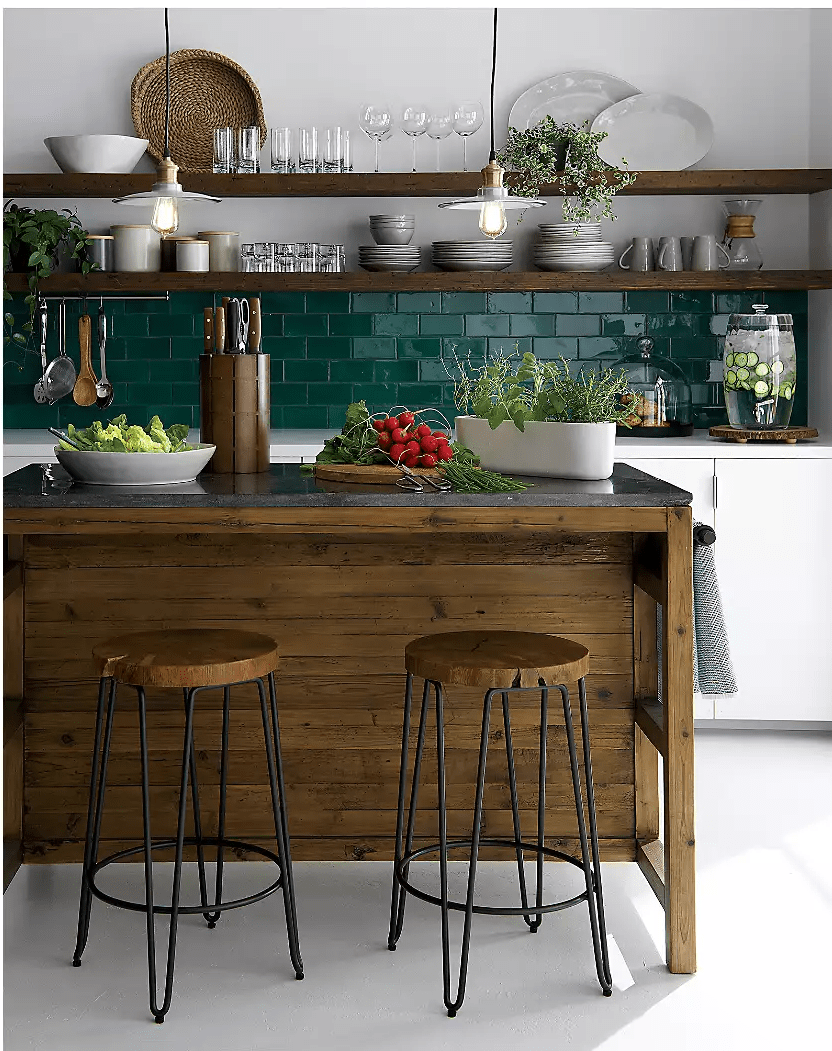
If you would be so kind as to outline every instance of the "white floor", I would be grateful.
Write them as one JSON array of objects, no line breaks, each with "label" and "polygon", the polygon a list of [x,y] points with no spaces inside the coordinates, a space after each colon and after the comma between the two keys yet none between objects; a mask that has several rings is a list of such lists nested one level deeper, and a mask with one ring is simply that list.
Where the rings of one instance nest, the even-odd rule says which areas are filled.
[{"label": "white floor", "polygon": [[[475,918],[467,997],[458,1017],[449,1020],[442,1009],[439,910],[410,898],[404,934],[395,955],[385,949],[389,893],[389,867],[383,863],[299,864],[295,866],[301,942],[307,978],[297,983],[289,965],[279,897],[226,915],[213,932],[192,916],[180,924],[173,1007],[163,1027],[154,1025],[148,1013],[143,917],[94,903],[90,940],[81,969],[71,968],[77,901],[78,866],[24,866],[5,896],[5,1049],[57,1051],[168,1051],[353,1051],[425,1051],[599,1049],[606,1051],[743,1051],[828,1048],[830,955],[832,944],[832,735],[761,732],[703,732],[697,739],[697,816],[699,973],[674,977],[663,966],[663,913],[634,865],[604,865],[608,925],[615,944],[616,991],[604,999],[595,980],[586,911],[582,906],[545,919],[539,934],[530,937],[520,920]],[[509,900],[516,882],[511,865],[482,865],[478,888],[490,900]],[[258,886],[267,869],[259,865],[232,865],[227,868],[230,889]],[[113,866],[107,886],[139,890],[142,872],[138,866]],[[547,886],[553,894],[575,886],[580,874],[563,866],[547,866]],[[426,886],[434,869],[423,865],[419,880]]]}]

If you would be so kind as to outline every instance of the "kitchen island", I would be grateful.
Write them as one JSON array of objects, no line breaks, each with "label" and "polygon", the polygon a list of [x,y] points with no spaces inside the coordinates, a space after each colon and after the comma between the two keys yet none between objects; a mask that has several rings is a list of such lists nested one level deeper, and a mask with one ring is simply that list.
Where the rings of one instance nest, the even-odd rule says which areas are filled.
[{"label": "kitchen island", "polygon": [[[91,646],[108,635],[153,627],[235,627],[271,633],[283,653],[278,686],[293,851],[296,859],[390,859],[393,849],[406,641],[419,635],[472,628],[537,630],[564,635],[586,645],[592,657],[587,681],[601,856],[606,861],[636,861],[665,909],[668,967],[677,974],[695,971],[691,527],[690,494],[619,463],[608,482],[535,479],[533,488],[513,494],[410,494],[392,487],[318,484],[295,465],[275,465],[259,476],[209,475],[176,487],[117,488],[73,485],[60,468],[31,465],[5,478],[5,571],[6,697],[23,699],[25,735],[23,858],[28,862],[81,861],[97,690]],[[252,687],[242,687],[233,701],[227,826],[252,843],[269,839],[268,783],[262,755],[259,703]],[[109,854],[141,836],[137,722],[125,690],[113,734],[102,849]],[[450,689],[446,704],[449,835],[469,835],[482,701],[477,690]],[[183,721],[180,696],[161,690],[148,693],[153,835],[170,835],[175,814]],[[563,723],[551,712],[547,844],[573,853],[578,850]],[[204,827],[216,825],[221,710],[204,698],[194,721]],[[536,707],[514,702],[512,719],[523,828],[532,828],[536,817]],[[492,837],[512,833],[505,758],[494,748],[487,776],[483,831]],[[435,799],[430,796],[432,754],[428,753],[415,847],[436,839]],[[664,607],[661,647],[663,697],[659,698],[655,603]],[[664,830],[659,829],[659,754],[663,757]]]}]

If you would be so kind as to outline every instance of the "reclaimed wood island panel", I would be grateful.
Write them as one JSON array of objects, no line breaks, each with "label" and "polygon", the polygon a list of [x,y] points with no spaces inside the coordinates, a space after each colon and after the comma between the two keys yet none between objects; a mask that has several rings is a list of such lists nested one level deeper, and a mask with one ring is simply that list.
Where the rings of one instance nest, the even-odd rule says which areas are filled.
[{"label": "reclaimed wood island panel", "polygon": [[[6,645],[23,649],[25,734],[23,855],[26,862],[81,861],[97,690],[90,650],[106,635],[150,628],[233,626],[270,633],[279,641],[278,694],[294,858],[390,860],[393,853],[406,641],[416,636],[449,630],[521,628],[561,634],[587,645],[592,659],[587,682],[602,859],[637,862],[666,910],[668,967],[679,974],[695,971],[694,902],[691,495],[621,464],[607,483],[541,479],[522,494],[414,495],[392,488],[317,483],[289,465],[250,476],[205,475],[186,487],[144,490],[69,485],[59,469],[33,465],[5,478],[7,558],[19,567],[24,613],[20,638],[7,626]],[[227,827],[250,842],[269,841],[270,810],[257,692],[242,686],[232,702]],[[122,688],[113,735],[101,851],[109,853],[141,837],[138,732],[133,690]],[[469,836],[481,714],[481,692],[451,687],[445,704],[449,835]],[[153,835],[174,833],[183,723],[179,691],[148,691]],[[547,843],[576,853],[578,846],[563,723],[552,706],[548,736]],[[202,694],[194,719],[204,827],[216,825],[221,706]],[[536,819],[537,705],[513,701],[512,719],[523,828],[531,833]],[[484,814],[485,835],[513,834],[504,756],[496,747],[490,755]],[[428,750],[417,824],[418,845],[436,841],[435,754]],[[658,705],[656,601],[663,605],[663,704]],[[664,833],[659,837],[659,754],[664,758]],[[495,719],[491,733],[496,744],[503,737]]]}]

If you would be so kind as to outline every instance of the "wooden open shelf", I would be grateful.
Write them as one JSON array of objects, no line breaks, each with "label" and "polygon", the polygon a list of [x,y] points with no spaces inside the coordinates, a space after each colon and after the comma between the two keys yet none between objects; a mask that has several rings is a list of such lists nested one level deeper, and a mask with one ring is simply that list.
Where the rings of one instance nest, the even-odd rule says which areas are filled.
[{"label": "wooden open shelf", "polygon": [[[223,175],[181,172],[181,177],[186,189],[223,197],[453,197],[473,194],[482,182],[479,171],[466,172],[414,173],[354,173]],[[621,192],[626,195],[708,195],[807,194],[832,189],[832,169],[762,169],[758,170],[693,170],[678,172],[645,172],[639,174],[634,184]],[[4,197],[20,198],[108,198],[149,190],[156,176],[151,173],[117,175],[109,174],[13,173],[4,175]],[[543,186],[544,196],[560,196],[567,188],[559,182]]]},{"label": "wooden open shelf", "polygon": [[[608,272],[551,273],[547,272],[484,272],[450,273],[441,272],[389,273],[349,272],[338,274],[220,273],[101,273],[84,276],[77,273],[55,274],[39,283],[44,294],[94,294],[123,292],[224,291],[256,292],[301,290],[380,291],[474,291],[659,290],[686,291],[800,290],[832,288],[832,270],[730,272],[663,272],[631,273],[616,269]],[[7,274],[5,283],[9,291],[23,291],[27,288],[24,274]]]}]

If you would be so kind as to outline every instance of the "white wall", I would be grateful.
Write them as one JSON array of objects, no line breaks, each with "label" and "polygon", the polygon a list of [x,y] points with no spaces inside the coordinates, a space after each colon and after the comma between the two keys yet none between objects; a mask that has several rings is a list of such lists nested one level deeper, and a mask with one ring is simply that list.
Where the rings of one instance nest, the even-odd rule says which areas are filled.
[{"label": "white wall", "polygon": [[[664,90],[689,97],[712,114],[717,137],[703,168],[801,167],[809,163],[809,10],[614,9],[510,9],[501,11],[496,98],[497,140],[501,145],[511,105],[527,87],[557,72],[581,68],[602,70],[630,81],[642,91]],[[487,101],[490,69],[491,9],[172,9],[171,48],[201,47],[222,52],[241,64],[258,83],[269,124],[340,123],[355,129],[357,169],[371,170],[372,148],[356,129],[358,105],[377,96],[395,106],[420,99],[449,102],[471,96]],[[41,142],[45,135],[97,131],[132,133],[128,97],[134,72],[162,53],[164,39],[161,9],[37,9],[4,11],[4,164],[7,171],[56,171]],[[346,240],[353,266],[357,243],[367,243],[366,214],[390,208],[390,200],[235,201],[214,207],[194,206],[183,223],[190,231],[215,226],[221,213],[223,228],[239,229],[244,240]],[[722,232],[722,211],[719,198],[623,198],[616,207],[621,220],[606,232],[620,246],[633,234]],[[759,242],[768,267],[800,268],[808,262],[808,201],[802,197],[769,197],[758,220]],[[417,242],[473,233],[471,215],[436,211],[436,201],[407,201],[406,209],[418,215]],[[100,230],[124,218],[124,211],[108,202],[79,201],[79,214],[89,229]],[[409,141],[400,133],[381,147],[385,170],[409,170]],[[30,87],[31,53],[15,41],[37,35],[40,70],[53,70]],[[473,168],[487,161],[488,134],[485,126],[468,144]],[[460,168],[461,144],[455,137],[442,144],[444,169]],[[536,219],[530,219],[515,236],[521,263],[526,262]],[[92,61],[85,51],[72,62],[67,44],[81,29],[88,45],[95,39]],[[421,169],[433,166],[432,142],[419,141]],[[552,201],[540,221],[556,221],[557,200]],[[743,40],[741,53],[730,42]]]},{"label": "white wall", "polygon": [[[832,9],[811,11],[810,164],[817,167],[832,167],[832,75],[829,64],[832,53]],[[832,431],[832,290],[810,292],[809,335],[810,390],[809,423],[826,432]],[[810,258],[812,267],[832,269],[832,190],[810,197]]]}]

